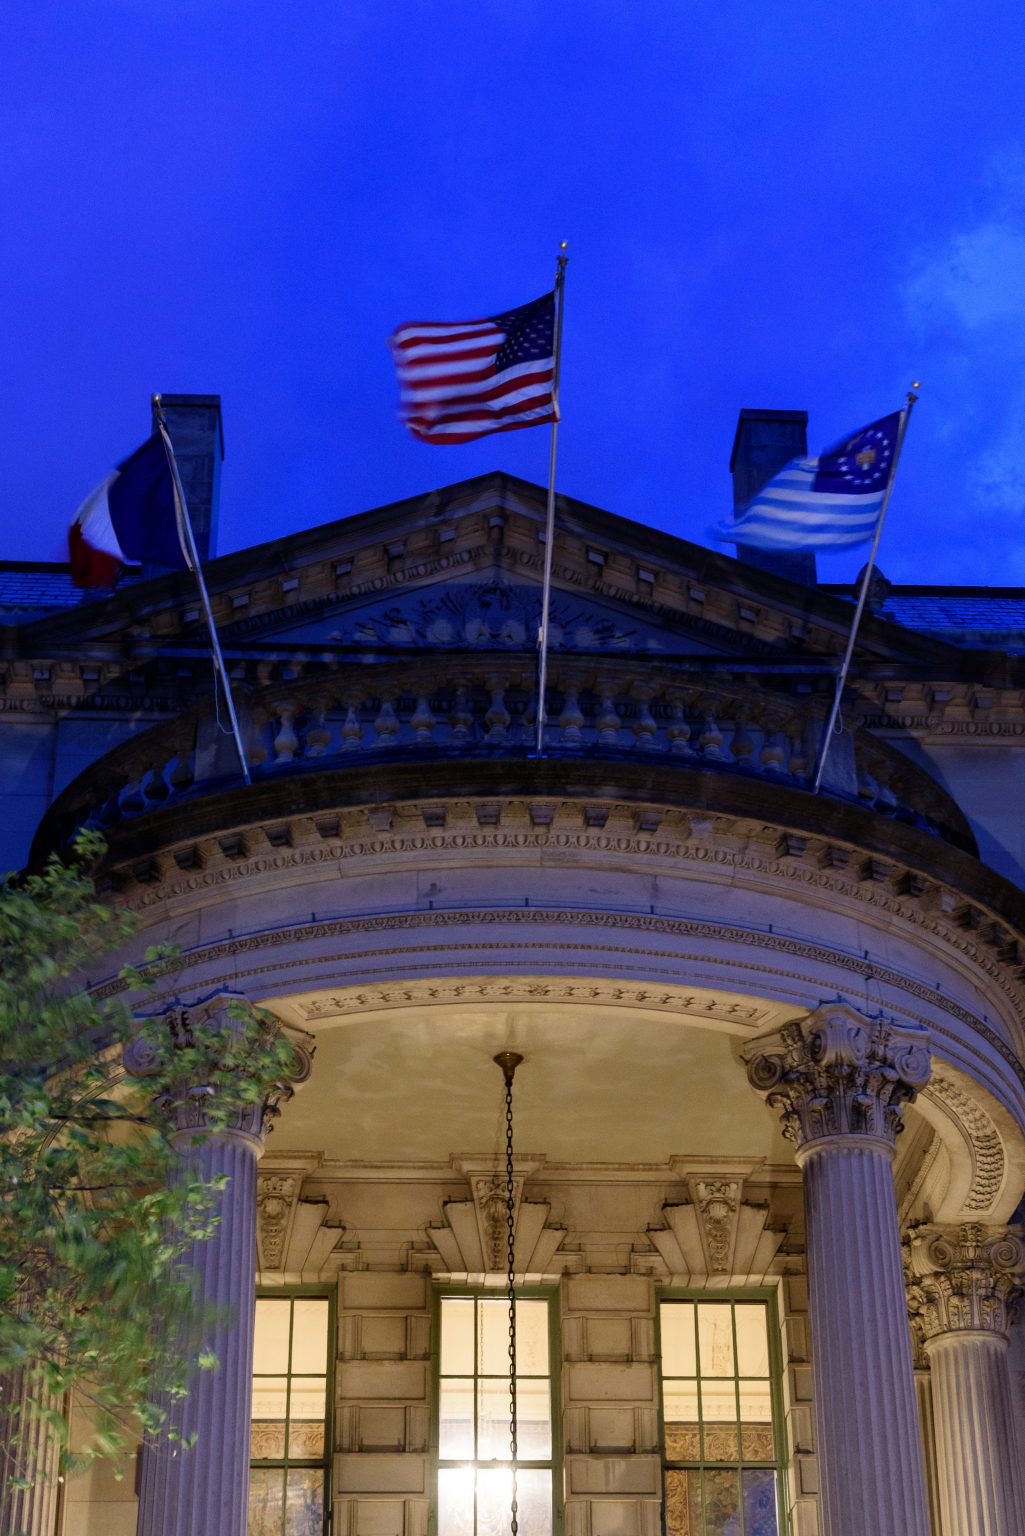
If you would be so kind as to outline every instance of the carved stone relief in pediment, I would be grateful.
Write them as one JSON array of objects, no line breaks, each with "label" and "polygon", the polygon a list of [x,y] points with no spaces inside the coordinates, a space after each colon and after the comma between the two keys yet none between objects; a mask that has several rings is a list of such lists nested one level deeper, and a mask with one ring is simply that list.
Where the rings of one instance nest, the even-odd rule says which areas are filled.
[{"label": "carved stone relief in pediment", "polygon": [[[433,650],[472,647],[483,649],[533,650],[541,614],[541,593],[537,583],[515,583],[498,576],[397,590],[365,601],[332,602],[325,610],[264,630],[263,638],[275,637],[295,643],[383,645]],[[723,654],[723,649],[680,629],[661,624],[639,608],[635,613],[587,596],[555,591],[552,596],[550,633],[553,650],[622,653],[686,652],[696,654]]]},{"label": "carved stone relief in pediment", "polygon": [[679,1202],[669,1201],[663,1207],[664,1230],[650,1229],[647,1235],[662,1257],[671,1277],[684,1283],[713,1280],[719,1285],[755,1285],[763,1283],[785,1238],[785,1232],[769,1227],[769,1206],[745,1200],[745,1176],[737,1170],[711,1169],[689,1173],[684,1179],[685,1195]]},{"label": "carved stone relief in pediment", "polygon": [[[456,1159],[454,1165],[468,1181],[469,1199],[445,1201],[443,1208],[444,1222],[428,1225],[427,1234],[448,1273],[473,1275],[504,1274],[507,1266],[508,1214],[505,1170],[492,1159]],[[517,1275],[542,1275],[562,1266],[552,1262],[566,1235],[564,1228],[550,1224],[551,1208],[549,1202],[524,1200],[524,1182],[540,1168],[540,1162],[515,1159],[513,1187],[514,1258]]]}]

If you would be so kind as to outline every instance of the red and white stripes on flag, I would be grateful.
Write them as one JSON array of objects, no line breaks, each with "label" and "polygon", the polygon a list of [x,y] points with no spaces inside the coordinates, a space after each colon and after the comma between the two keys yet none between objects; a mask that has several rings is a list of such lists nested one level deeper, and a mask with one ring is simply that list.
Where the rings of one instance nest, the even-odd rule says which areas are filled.
[{"label": "red and white stripes on flag", "polygon": [[516,309],[484,319],[462,322],[418,322],[401,326],[389,340],[398,375],[401,394],[400,415],[413,435],[426,442],[444,444],[465,442],[493,433],[548,423],[558,419],[554,388],[555,292]]}]

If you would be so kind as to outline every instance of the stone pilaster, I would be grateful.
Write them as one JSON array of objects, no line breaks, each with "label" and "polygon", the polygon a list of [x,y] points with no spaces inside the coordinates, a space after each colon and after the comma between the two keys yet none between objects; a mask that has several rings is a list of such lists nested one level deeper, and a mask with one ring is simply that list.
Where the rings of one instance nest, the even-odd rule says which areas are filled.
[{"label": "stone pilaster", "polygon": [[[218,1222],[211,1239],[195,1243],[184,1259],[193,1271],[196,1308],[212,1318],[202,1342],[217,1358],[218,1368],[194,1373],[186,1398],[165,1404],[169,1418],[167,1433],[142,1448],[137,1536],[197,1536],[201,1532],[227,1536],[246,1536],[256,1260],[256,1168],[278,1100],[292,1090],[284,1086],[264,1101],[233,1104],[227,1124],[211,1130],[207,1118],[211,1090],[198,1084],[159,1106],[171,1121],[172,1137],[190,1174],[206,1183],[226,1179],[217,1210]],[[189,1017],[188,1029],[232,1029],[221,997]],[[144,1076],[150,1064],[148,1047],[133,1054],[131,1045],[125,1051],[126,1070]],[[302,1080],[309,1073],[310,1055],[297,1042],[294,1081]]]},{"label": "stone pilaster", "polygon": [[930,1365],[941,1530],[944,1536],[1008,1536],[1025,1530],[1025,1484],[1013,1411],[1008,1356],[1009,1331],[1013,1313],[1022,1294],[1020,1282],[1025,1269],[1025,1244],[1018,1229],[967,1223],[953,1226],[919,1225],[906,1240],[905,1258],[912,1325]]},{"label": "stone pilaster", "polygon": [[[38,1381],[34,1382],[25,1373],[17,1372],[0,1377],[0,1531],[25,1536],[54,1536],[57,1507],[59,1446],[47,1424],[29,1409],[29,1397],[45,1401],[45,1392]],[[11,1479],[32,1481],[28,1488],[10,1488]]]},{"label": "stone pilaster", "polygon": [[752,1085],[781,1116],[784,1135],[793,1142],[803,1174],[816,1430],[824,1536],[928,1535],[929,1530],[892,1164],[904,1107],[928,1081],[930,1064],[927,1034],[881,1019],[869,1020],[838,1003],[749,1043],[744,1052]]}]

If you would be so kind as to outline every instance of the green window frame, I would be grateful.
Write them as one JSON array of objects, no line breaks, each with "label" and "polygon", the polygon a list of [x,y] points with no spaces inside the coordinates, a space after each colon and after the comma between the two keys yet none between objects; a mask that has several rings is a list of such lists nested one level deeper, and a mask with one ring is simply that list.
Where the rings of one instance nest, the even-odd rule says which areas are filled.
[{"label": "green window frame", "polygon": [[[508,1536],[511,1483],[508,1443],[508,1300],[502,1291],[493,1287],[440,1286],[435,1288],[432,1339],[433,1396],[431,1434],[434,1497],[431,1508],[430,1536]],[[561,1356],[557,1287],[520,1286],[516,1288],[518,1345],[518,1453],[516,1465],[519,1536],[561,1536],[563,1517],[561,1479],[562,1443],[558,1393]],[[527,1329],[523,1303],[545,1306],[544,1324]],[[472,1307],[472,1368],[468,1369],[465,1317]],[[457,1330],[462,1342],[456,1349],[449,1348],[449,1327],[457,1315],[464,1318]],[[537,1370],[536,1350],[542,1336],[546,1351],[545,1370]],[[529,1333],[534,1345],[525,1348]]]},{"label": "green window frame", "polygon": [[325,1536],[330,1527],[331,1466],[333,1447],[333,1407],[336,1357],[336,1294],[333,1288],[318,1286],[258,1288],[255,1349],[252,1378],[253,1417],[250,1452],[250,1497],[248,1536]]},{"label": "green window frame", "polygon": [[660,1375],[660,1438],[663,1462],[663,1528],[666,1536],[787,1536],[786,1479],[788,1460],[782,1398],[782,1366],[775,1292],[770,1288],[723,1292],[666,1290],[657,1291],[657,1343]]}]

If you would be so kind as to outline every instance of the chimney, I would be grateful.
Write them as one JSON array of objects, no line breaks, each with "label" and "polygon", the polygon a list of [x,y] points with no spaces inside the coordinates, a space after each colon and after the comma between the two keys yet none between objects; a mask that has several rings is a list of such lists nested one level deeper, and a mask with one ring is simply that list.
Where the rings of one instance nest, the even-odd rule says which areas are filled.
[{"label": "chimney", "polygon": [[204,561],[215,556],[219,497],[220,468],[224,453],[220,395],[162,394],[161,399],[167,431],[173,447],[181,478],[199,557]]},{"label": "chimney", "polygon": [[[807,411],[773,410],[745,408],[740,411],[730,463],[733,480],[734,517],[738,517],[760,489],[792,458],[807,456]],[[747,548],[738,544],[738,559],[757,568],[811,586],[816,584],[816,568],[814,552],[773,552]]]}]

